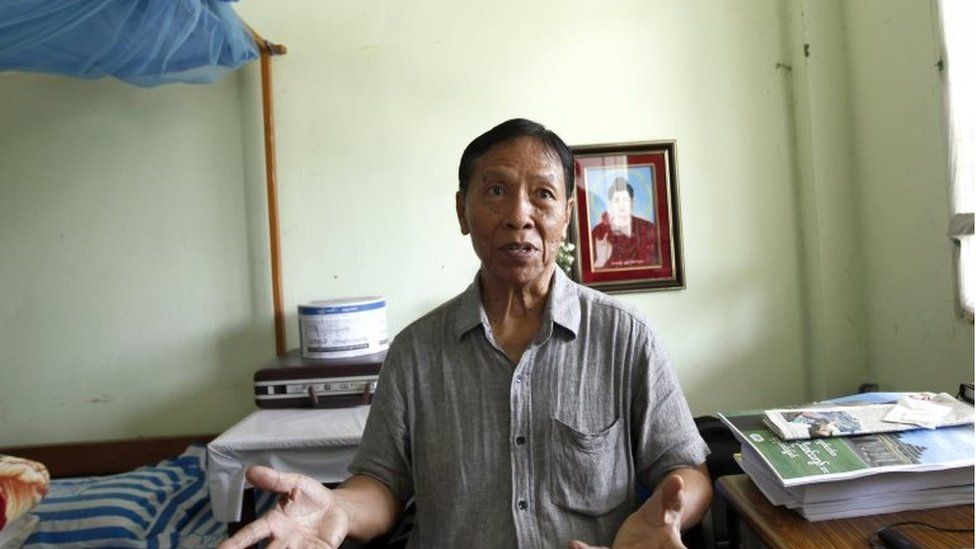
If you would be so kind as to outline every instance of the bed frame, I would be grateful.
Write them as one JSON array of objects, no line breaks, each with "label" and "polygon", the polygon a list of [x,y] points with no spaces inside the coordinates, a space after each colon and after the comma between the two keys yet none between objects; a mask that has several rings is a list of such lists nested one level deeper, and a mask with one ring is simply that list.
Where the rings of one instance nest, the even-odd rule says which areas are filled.
[{"label": "bed frame", "polygon": [[32,446],[20,446],[0,448],[0,454],[6,454],[38,461],[46,466],[52,478],[61,478],[122,473],[142,466],[154,464],[164,459],[177,456],[193,443],[207,443],[214,439],[217,435],[194,435],[189,436],[155,437],[142,437],[124,440],[69,443]]}]

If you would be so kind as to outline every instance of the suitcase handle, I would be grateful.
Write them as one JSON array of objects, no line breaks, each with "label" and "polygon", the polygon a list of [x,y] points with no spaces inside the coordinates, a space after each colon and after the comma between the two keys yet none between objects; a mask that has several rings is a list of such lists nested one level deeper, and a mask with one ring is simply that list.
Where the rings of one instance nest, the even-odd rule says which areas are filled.
[{"label": "suitcase handle", "polygon": [[[376,386],[376,382],[374,381],[366,384],[362,396],[362,404],[371,404],[372,399]],[[318,395],[312,386],[309,386],[308,391],[310,401],[313,408],[325,407],[323,401],[320,400]]]}]

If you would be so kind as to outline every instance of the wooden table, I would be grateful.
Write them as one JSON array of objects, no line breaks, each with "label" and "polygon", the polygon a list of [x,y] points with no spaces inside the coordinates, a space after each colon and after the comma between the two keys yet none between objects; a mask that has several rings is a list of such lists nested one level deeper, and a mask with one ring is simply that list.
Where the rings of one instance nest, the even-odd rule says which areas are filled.
[{"label": "wooden table", "polygon": [[[868,540],[878,529],[894,523],[906,521],[920,521],[935,525],[953,528],[974,528],[973,506],[958,506],[813,522],[808,521],[794,511],[770,503],[747,475],[731,475],[719,478],[716,482],[717,492],[728,501],[729,515],[728,523],[733,548],[738,547],[743,533],[737,528],[741,520],[762,543],[771,548],[821,549],[825,548],[870,547]],[[904,526],[897,529],[921,546],[927,548],[975,547],[973,531],[963,533],[944,532],[919,526]]]}]

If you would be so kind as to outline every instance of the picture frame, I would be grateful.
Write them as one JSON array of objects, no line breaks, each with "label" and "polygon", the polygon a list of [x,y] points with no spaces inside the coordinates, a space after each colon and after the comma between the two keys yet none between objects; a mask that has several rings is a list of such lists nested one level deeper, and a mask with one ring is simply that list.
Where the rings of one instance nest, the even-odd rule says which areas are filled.
[{"label": "picture frame", "polygon": [[608,293],[685,288],[685,281],[678,197],[676,147],[675,140],[572,146],[576,175],[576,200],[568,238],[573,247],[574,259],[570,274],[575,281]]}]

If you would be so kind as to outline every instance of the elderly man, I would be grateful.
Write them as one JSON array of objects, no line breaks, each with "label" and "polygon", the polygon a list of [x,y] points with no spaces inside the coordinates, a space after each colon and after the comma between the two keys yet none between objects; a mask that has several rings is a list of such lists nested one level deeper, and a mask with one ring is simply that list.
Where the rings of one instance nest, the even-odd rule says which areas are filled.
[{"label": "elderly man", "polygon": [[[635,309],[571,281],[555,266],[556,251],[565,237],[571,214],[574,171],[571,153],[558,136],[535,122],[515,118],[474,139],[461,156],[456,207],[461,233],[470,237],[481,266],[472,284],[462,293],[411,324],[399,334],[391,346],[358,453],[350,467],[353,476],[333,491],[307,478],[258,467],[247,472],[251,484],[285,494],[274,510],[240,531],[224,547],[243,547],[270,536],[273,547],[336,547],[346,538],[371,539],[391,529],[408,500],[415,500],[416,516],[408,547],[587,547],[587,542],[618,547],[679,547],[681,529],[699,521],[711,499],[710,483],[703,464],[708,450],[697,432],[662,344]],[[639,505],[636,482],[654,490],[650,499]]]}]

